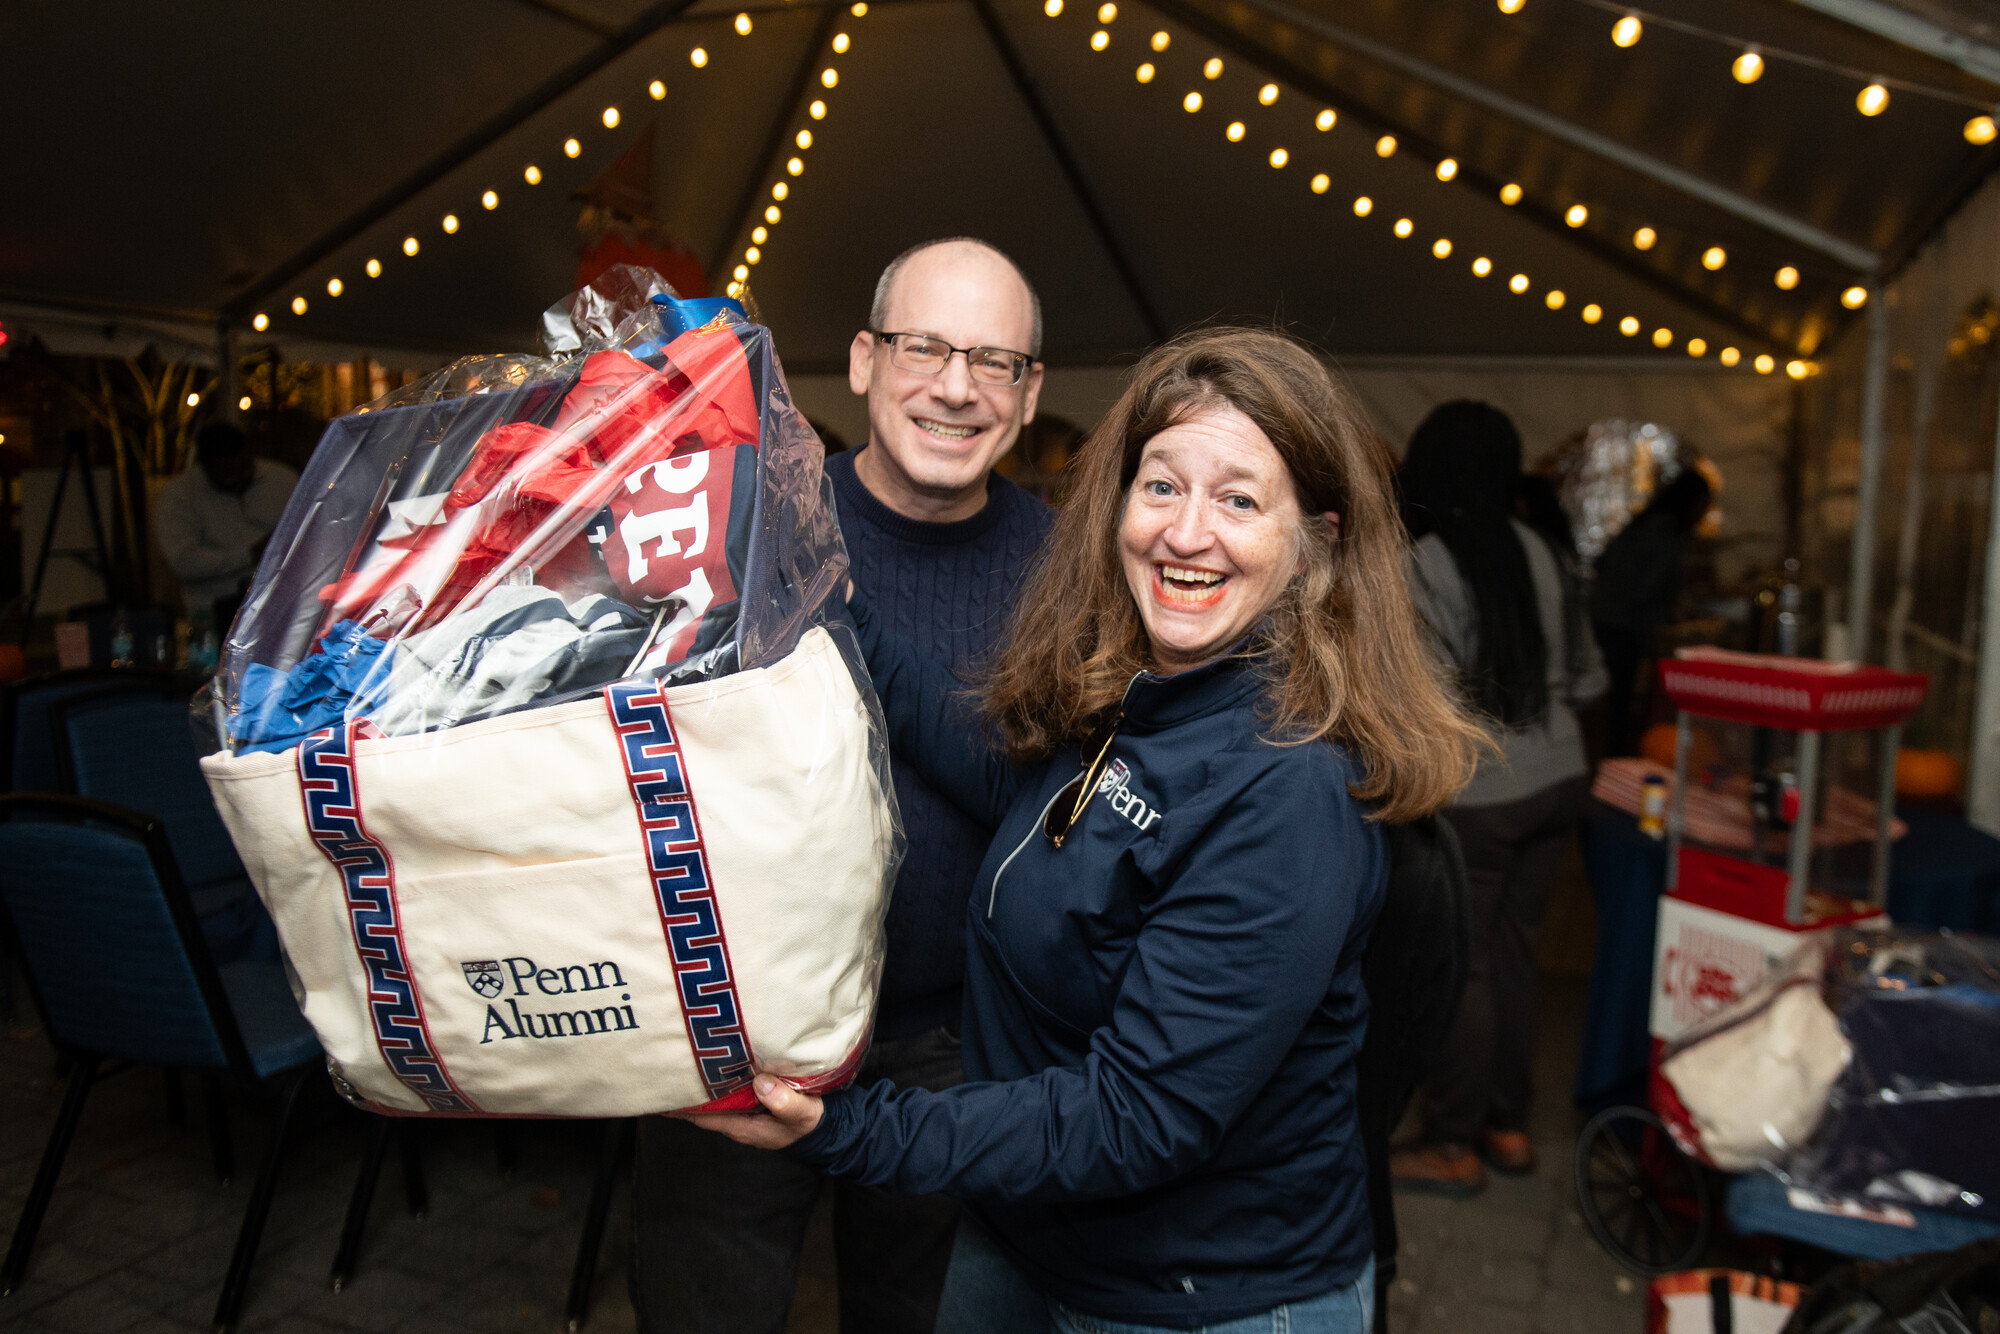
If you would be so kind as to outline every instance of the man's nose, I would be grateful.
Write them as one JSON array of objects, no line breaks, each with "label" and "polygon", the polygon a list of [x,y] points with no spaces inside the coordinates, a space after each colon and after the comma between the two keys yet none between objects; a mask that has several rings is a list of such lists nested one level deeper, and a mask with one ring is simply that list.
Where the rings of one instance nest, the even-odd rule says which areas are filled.
[{"label": "man's nose", "polygon": [[965,407],[977,398],[977,385],[970,375],[968,354],[954,350],[948,356],[945,364],[934,378],[933,393],[942,401],[957,407]]}]

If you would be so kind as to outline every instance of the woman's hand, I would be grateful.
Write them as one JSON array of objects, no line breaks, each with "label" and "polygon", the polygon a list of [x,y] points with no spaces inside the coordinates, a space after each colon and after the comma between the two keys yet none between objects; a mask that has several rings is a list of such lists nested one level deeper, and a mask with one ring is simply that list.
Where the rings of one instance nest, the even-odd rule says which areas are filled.
[{"label": "woman's hand", "polygon": [[820,1098],[797,1091],[775,1076],[760,1073],[752,1083],[764,1113],[724,1113],[680,1114],[682,1119],[752,1147],[774,1150],[785,1148],[817,1128],[823,1113],[823,1102]]}]

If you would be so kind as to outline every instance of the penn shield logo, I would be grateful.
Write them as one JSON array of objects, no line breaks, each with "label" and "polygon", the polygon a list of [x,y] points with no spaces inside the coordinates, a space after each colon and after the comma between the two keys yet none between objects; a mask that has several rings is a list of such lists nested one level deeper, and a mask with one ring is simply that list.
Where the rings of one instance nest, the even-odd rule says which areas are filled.
[{"label": "penn shield logo", "polygon": [[1157,810],[1130,788],[1131,772],[1124,759],[1114,759],[1100,778],[1097,791],[1114,811],[1131,822],[1141,831],[1150,830],[1162,816],[1163,812]]},{"label": "penn shield logo", "polygon": [[488,1000],[497,998],[504,988],[501,964],[498,960],[462,962],[461,966],[468,984],[475,993]]}]

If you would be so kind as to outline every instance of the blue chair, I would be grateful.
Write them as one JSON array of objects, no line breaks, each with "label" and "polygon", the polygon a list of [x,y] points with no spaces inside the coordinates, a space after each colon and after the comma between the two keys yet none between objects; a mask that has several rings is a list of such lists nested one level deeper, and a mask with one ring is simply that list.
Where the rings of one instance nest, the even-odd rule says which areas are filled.
[{"label": "blue chair", "polygon": [[0,792],[55,792],[61,790],[49,711],[54,703],[65,698],[139,676],[157,680],[156,674],[131,672],[106,668],[82,668],[45,674],[0,686]]},{"label": "blue chair", "polygon": [[234,1328],[273,1196],[300,1089],[322,1061],[320,1048],[294,1001],[280,964],[247,961],[218,966],[211,955],[160,820],[92,800],[18,793],[0,797],[0,924],[14,942],[48,1035],[71,1068],[65,1097],[0,1271],[0,1296],[18,1285],[90,1090],[99,1079],[142,1064],[233,1075],[257,1083],[279,1077],[277,1120],[239,1232],[213,1320],[219,1330]]}]

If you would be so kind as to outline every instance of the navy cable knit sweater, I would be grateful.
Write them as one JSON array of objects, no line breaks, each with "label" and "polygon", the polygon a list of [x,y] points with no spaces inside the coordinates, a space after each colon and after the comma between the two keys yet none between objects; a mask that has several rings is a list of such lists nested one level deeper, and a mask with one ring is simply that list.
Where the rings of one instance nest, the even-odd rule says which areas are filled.
[{"label": "navy cable knit sweater", "polygon": [[[828,456],[827,463],[855,581],[882,622],[963,680],[996,649],[1021,580],[1053,518],[1049,508],[999,475],[990,477],[987,504],[973,517],[950,523],[919,522],[895,513],[873,496],[855,474],[854,451]],[[892,754],[893,780],[910,847],[894,888],[887,924],[888,949],[876,1034],[887,1041],[959,1022],[965,963],[965,903],[993,832],[917,774],[904,756]]]}]

